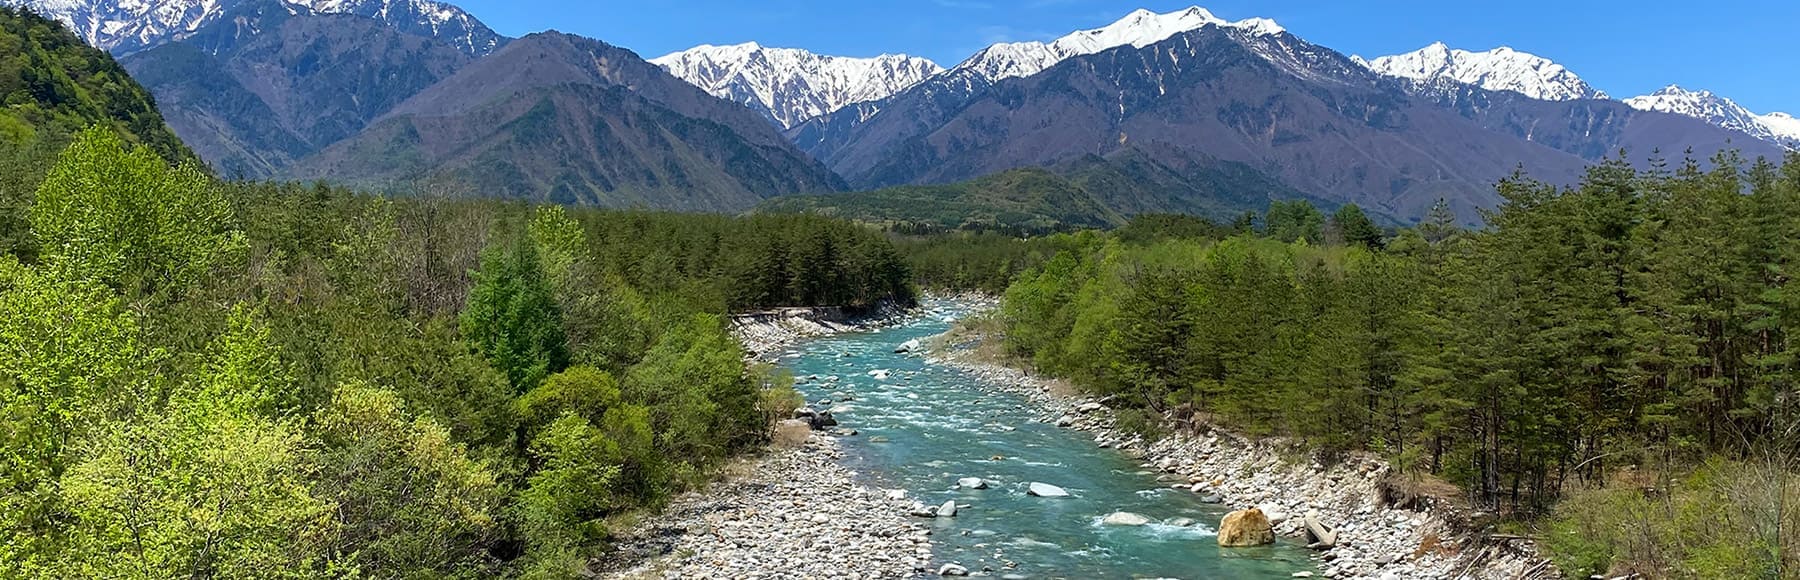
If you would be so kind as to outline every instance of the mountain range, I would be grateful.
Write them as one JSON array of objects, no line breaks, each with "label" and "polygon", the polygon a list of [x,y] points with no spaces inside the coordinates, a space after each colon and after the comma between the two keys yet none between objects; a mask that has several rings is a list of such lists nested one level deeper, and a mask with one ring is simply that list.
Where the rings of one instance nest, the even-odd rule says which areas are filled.
[{"label": "mountain range", "polygon": [[203,24],[175,33],[159,28],[162,44],[121,48],[123,65],[154,94],[171,127],[222,175],[241,178],[322,179],[361,187],[405,191],[425,188],[476,195],[622,207],[637,206],[700,211],[740,211],[770,196],[842,190],[842,180],[789,144],[774,127],[750,111],[708,95],[626,50],[599,42],[549,32],[515,40],[488,33],[492,41],[473,50],[467,30],[489,30],[471,17],[467,26],[433,26],[458,10],[422,2],[394,3],[412,10],[412,21],[396,24],[403,12],[365,15],[369,3],[314,2],[320,9],[288,0],[240,0],[207,15]]},{"label": "mountain range", "polygon": [[[1550,182],[1571,182],[1586,165],[1607,155],[1738,149],[1749,157],[1777,157],[1800,144],[1800,121],[1780,113],[1757,115],[1711,93],[1673,88],[1619,102],[1550,59],[1504,47],[1476,53],[1436,43],[1411,53],[1364,59],[1311,43],[1266,18],[1228,21],[1198,7],[1162,14],[1139,9],[1108,25],[1046,41],[997,43],[948,68],[903,53],[848,58],[758,44],[704,45],[648,60],[605,42],[552,32],[507,39],[456,7],[428,0],[4,0],[62,19],[85,41],[111,51],[155,97],[174,132],[223,175],[255,178],[324,179],[386,190],[444,186],[473,194],[574,203],[716,211],[795,205],[868,209],[882,204],[823,199],[786,205],[763,200],[795,194],[969,182],[971,187],[883,190],[881,200],[911,200],[948,216],[947,193],[994,200],[1084,199],[1103,207],[1096,220],[1158,210],[1223,215],[1265,207],[1270,200],[1304,198],[1326,205],[1353,202],[1402,222],[1419,216],[1440,198],[1468,219],[1497,202],[1491,186],[1519,166]],[[1076,196],[1019,196],[1018,188],[1039,185]],[[1023,168],[1042,168],[1026,178],[970,181]]]}]

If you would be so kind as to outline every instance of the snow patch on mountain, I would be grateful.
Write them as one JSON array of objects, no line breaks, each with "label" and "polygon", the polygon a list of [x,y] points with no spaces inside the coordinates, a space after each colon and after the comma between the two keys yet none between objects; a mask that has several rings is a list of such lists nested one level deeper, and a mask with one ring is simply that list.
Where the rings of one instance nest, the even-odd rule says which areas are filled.
[{"label": "snow patch on mountain", "polygon": [[[254,0],[0,0],[0,4],[28,8],[38,13],[61,21],[91,45],[121,55],[140,51],[183,39],[219,19],[233,9]],[[278,0],[297,12],[301,9],[330,14],[350,14],[382,20],[410,33],[432,36],[450,42],[465,52],[478,56],[492,53],[506,40],[470,15],[455,6],[431,0]]]},{"label": "snow patch on mountain", "polygon": [[784,128],[790,128],[812,118],[833,112],[850,105],[883,99],[912,87],[944,70],[928,59],[899,54],[885,54],[870,58],[860,58],[820,55],[802,49],[765,47],[752,42],[727,46],[704,45],[649,60],[673,74],[716,96],[744,104],[768,117]]},{"label": "snow patch on mountain", "polygon": [[1759,139],[1770,141],[1791,149],[1800,150],[1800,120],[1781,112],[1758,115],[1729,99],[1706,90],[1691,91],[1673,84],[1650,94],[1626,99],[1625,103],[1637,109],[1676,114],[1696,118],[1726,129],[1743,132]]},{"label": "snow patch on mountain", "polygon": [[977,75],[989,82],[1033,75],[1071,57],[1098,53],[1115,47],[1130,46],[1140,48],[1160,42],[1178,34],[1211,25],[1237,29],[1255,35],[1276,35],[1286,31],[1274,21],[1264,18],[1251,18],[1234,22],[1222,19],[1203,8],[1196,6],[1179,11],[1160,14],[1142,9],[1136,10],[1110,25],[1095,29],[1074,32],[1047,43],[1034,41],[994,44],[956,66],[953,70]]},{"label": "snow patch on mountain", "polygon": [[1605,99],[1607,95],[1589,84],[1561,65],[1542,57],[1503,46],[1482,53],[1450,48],[1441,41],[1412,52],[1366,60],[1358,56],[1353,59],[1380,74],[1428,83],[1437,79],[1448,79],[1490,90],[1512,91],[1543,100]]}]

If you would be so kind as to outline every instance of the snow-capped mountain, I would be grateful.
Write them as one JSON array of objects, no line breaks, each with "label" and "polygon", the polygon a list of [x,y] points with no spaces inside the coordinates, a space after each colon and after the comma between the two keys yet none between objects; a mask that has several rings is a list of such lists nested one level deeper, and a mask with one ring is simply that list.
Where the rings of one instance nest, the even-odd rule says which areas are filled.
[{"label": "snow-capped mountain", "polygon": [[430,0],[0,0],[3,4],[25,7],[63,22],[91,45],[121,55],[132,53],[183,39],[242,5],[258,1],[278,1],[290,6],[328,14],[353,14],[384,21],[406,32],[436,37],[448,41],[466,53],[477,56],[492,52],[507,40],[456,6]]},{"label": "snow-capped mountain", "polygon": [[1210,25],[1240,29],[1255,34],[1278,34],[1285,30],[1271,19],[1253,18],[1233,22],[1219,18],[1203,8],[1195,6],[1179,11],[1161,14],[1142,9],[1135,10],[1116,22],[1101,28],[1074,32],[1047,43],[1034,41],[995,44],[983,50],[956,66],[953,71],[973,73],[989,82],[1033,75],[1071,57],[1096,53],[1122,46],[1144,47],[1167,39],[1177,34]]},{"label": "snow-capped mountain", "polygon": [[674,75],[716,96],[744,104],[787,128],[852,104],[879,100],[897,93],[943,71],[942,67],[927,59],[899,54],[884,54],[870,59],[821,55],[800,49],[764,47],[752,42],[727,46],[703,45],[650,60]]},{"label": "snow-capped mountain", "polygon": [[1504,46],[1480,53],[1450,48],[1441,41],[1409,53],[1379,57],[1372,60],[1355,59],[1379,74],[1418,81],[1424,86],[1438,79],[1447,79],[1491,90],[1513,91],[1536,99],[1559,101],[1581,99],[1606,99],[1607,95],[1589,84],[1561,65],[1541,57]]},{"label": "snow-capped mountain", "polygon": [[1651,94],[1625,99],[1625,103],[1637,109],[1677,114],[1700,119],[1717,126],[1745,133],[1757,138],[1773,142],[1791,149],[1800,149],[1800,119],[1778,112],[1759,116],[1731,100],[1706,90],[1691,91],[1672,84]]}]

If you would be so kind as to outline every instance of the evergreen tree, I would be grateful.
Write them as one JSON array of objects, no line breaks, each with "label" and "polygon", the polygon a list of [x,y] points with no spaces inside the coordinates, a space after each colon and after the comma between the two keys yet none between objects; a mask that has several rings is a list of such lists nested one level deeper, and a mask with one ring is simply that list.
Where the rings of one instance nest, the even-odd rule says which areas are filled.
[{"label": "evergreen tree", "polygon": [[1331,216],[1331,227],[1340,234],[1346,242],[1378,250],[1383,247],[1383,232],[1356,204],[1344,204]]},{"label": "evergreen tree", "polygon": [[513,243],[506,246],[493,246],[483,258],[481,270],[475,274],[476,282],[461,318],[461,332],[493,366],[504,374],[517,393],[534,387],[550,374],[561,371],[568,363],[568,350],[561,324],[561,312],[555,303],[541,267],[535,245],[531,243]]}]

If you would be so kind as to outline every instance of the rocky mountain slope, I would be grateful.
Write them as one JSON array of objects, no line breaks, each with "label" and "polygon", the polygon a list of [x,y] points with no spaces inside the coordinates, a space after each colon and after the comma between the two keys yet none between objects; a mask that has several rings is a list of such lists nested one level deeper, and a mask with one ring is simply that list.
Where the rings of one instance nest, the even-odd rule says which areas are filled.
[{"label": "rocky mountain slope", "polygon": [[[1135,145],[1242,164],[1268,175],[1295,190],[1338,201],[1353,201],[1396,216],[1421,215],[1437,198],[1448,197],[1465,215],[1494,202],[1491,184],[1522,162],[1548,178],[1572,178],[1584,162],[1555,150],[1487,130],[1445,108],[1417,100],[1341,54],[1307,43],[1292,35],[1211,24],[1142,48],[1127,46],[1067,60],[1036,75],[1001,81],[965,94],[944,88],[942,76],[882,103],[883,110],[835,142],[813,150],[854,185],[862,187],[955,181],[1014,167],[1052,164],[1088,155],[1106,155]],[[804,125],[796,134],[805,139],[807,129],[828,128],[842,113]]]},{"label": "rocky mountain slope", "polygon": [[277,175],[298,160],[358,132],[404,100],[454,73],[474,59],[453,45],[436,38],[406,33],[381,21],[352,15],[315,13],[275,0],[251,0],[241,3],[222,20],[193,32],[185,39],[127,56],[122,60],[131,73],[155,93],[176,132],[225,177],[264,178]]},{"label": "rocky mountain slope", "polygon": [[621,207],[638,206],[685,210],[738,211],[777,195],[841,190],[844,184],[826,168],[799,152],[757,113],[701,91],[629,51],[594,40],[553,32],[523,37],[399,104],[366,130],[303,161],[285,175],[301,179],[323,178],[376,187],[426,182],[449,182],[475,195]]}]

